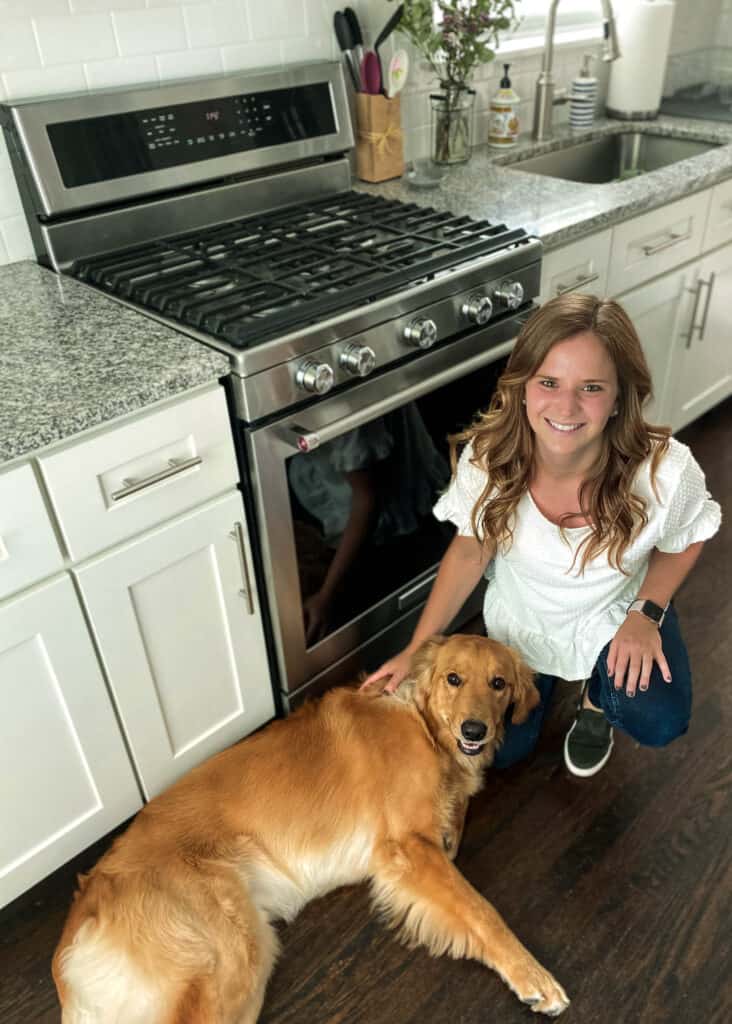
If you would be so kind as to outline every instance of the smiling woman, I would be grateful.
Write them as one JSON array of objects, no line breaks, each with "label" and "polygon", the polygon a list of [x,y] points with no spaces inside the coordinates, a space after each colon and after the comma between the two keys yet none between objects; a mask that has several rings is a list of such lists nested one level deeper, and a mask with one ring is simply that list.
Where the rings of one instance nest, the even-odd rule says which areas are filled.
[{"label": "smiling woman", "polygon": [[721,510],[706,492],[704,476],[688,448],[669,437],[669,429],[645,422],[642,407],[651,394],[651,380],[637,333],[623,308],[614,301],[569,292],[548,303],[525,324],[488,408],[469,429],[452,437],[453,481],[434,509],[436,517],[456,524],[457,534],[445,555],[431,595],[409,646],[365,681],[387,680],[385,689],[396,689],[407,670],[412,650],[428,635],[445,630],[457,601],[462,602],[488,568],[484,615],[488,635],[513,646],[536,672],[543,703],[524,724],[511,726],[494,763],[503,767],[529,754],[537,740],[557,678],[586,680],[577,717],[565,740],[565,764],[574,775],[592,776],[606,764],[612,748],[612,726],[624,730],[644,745],[661,746],[687,731],[691,707],[691,680],[686,651],[670,600],[698,557],[703,542],[718,530]]}]

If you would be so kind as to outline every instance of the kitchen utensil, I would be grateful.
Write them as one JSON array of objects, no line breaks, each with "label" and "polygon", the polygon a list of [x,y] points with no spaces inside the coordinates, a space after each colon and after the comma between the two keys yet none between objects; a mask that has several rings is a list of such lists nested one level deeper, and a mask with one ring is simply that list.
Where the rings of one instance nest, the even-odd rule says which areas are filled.
[{"label": "kitchen utensil", "polygon": [[379,48],[398,25],[401,20],[404,9],[404,4],[399,4],[394,13],[388,20],[377,37],[373,47],[379,61],[380,73],[383,82],[384,76],[383,69],[381,65],[381,58],[379,54]]},{"label": "kitchen utensil", "polygon": [[364,57],[363,36],[356,12],[350,7],[346,7],[343,12],[349,27],[352,47],[354,53],[359,67]]},{"label": "kitchen utensil", "polygon": [[361,77],[363,85],[363,90],[367,93],[376,95],[381,93],[382,84],[381,69],[379,59],[377,55],[374,51],[367,51],[364,56],[361,66]]},{"label": "kitchen utensil", "polygon": [[400,49],[395,52],[390,61],[388,70],[386,87],[385,91],[387,98],[392,98],[400,92],[404,85],[408,74],[409,66],[409,60],[407,52],[403,49]]},{"label": "kitchen utensil", "polygon": [[356,91],[362,91],[362,85],[358,67],[353,52],[353,42],[349,23],[344,13],[337,10],[334,14],[334,28],[339,46],[344,55],[344,59]]}]

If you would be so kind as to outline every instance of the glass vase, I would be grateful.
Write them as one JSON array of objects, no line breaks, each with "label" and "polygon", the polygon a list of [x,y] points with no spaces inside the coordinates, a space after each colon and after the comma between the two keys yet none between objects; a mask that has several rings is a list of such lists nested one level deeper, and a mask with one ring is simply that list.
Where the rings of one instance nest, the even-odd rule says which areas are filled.
[{"label": "glass vase", "polygon": [[439,94],[431,96],[432,114],[432,158],[436,164],[449,165],[467,162],[471,154],[473,134],[475,91],[467,88],[450,88]]}]

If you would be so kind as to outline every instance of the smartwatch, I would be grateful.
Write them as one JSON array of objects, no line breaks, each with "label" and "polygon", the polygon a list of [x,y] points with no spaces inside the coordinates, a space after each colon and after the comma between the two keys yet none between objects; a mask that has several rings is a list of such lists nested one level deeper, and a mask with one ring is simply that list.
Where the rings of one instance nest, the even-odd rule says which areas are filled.
[{"label": "smartwatch", "polygon": [[639,612],[655,624],[660,628],[664,620],[668,605],[662,607],[655,603],[647,599],[637,599],[629,605],[627,612]]}]

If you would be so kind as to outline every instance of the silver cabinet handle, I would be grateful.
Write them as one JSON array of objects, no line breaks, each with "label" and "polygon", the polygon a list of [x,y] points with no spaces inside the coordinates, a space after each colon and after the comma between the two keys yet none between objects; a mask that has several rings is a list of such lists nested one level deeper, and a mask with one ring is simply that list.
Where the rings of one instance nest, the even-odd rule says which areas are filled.
[{"label": "silver cabinet handle", "polygon": [[580,274],[572,284],[560,284],[556,286],[556,295],[558,296],[599,280],[599,274],[596,273],[583,277]]},{"label": "silver cabinet handle", "polygon": [[701,323],[699,327],[699,341],[703,340],[707,321],[712,293],[716,277],[715,272],[712,272],[708,281],[700,281],[700,285],[704,284],[708,288],[705,306]]},{"label": "silver cabinet handle", "polygon": [[668,238],[654,246],[646,245],[642,246],[643,251],[646,256],[651,256],[672,246],[679,242],[688,240],[691,236],[690,231],[685,234],[670,232]]},{"label": "silver cabinet handle", "polygon": [[243,525],[237,521],[229,535],[232,539],[236,541],[239,554],[242,579],[245,587],[239,591],[240,596],[244,597],[247,607],[248,614],[255,615],[251,585],[246,556],[246,549],[244,529]]},{"label": "silver cabinet handle", "polygon": [[168,459],[168,467],[140,480],[127,479],[123,480],[124,487],[112,493],[110,498],[114,501],[119,501],[155,484],[175,476],[187,470],[202,465],[202,459],[199,455],[185,460],[173,459]]},{"label": "silver cabinet handle", "polygon": [[680,336],[686,339],[685,349],[690,348],[694,331],[696,328],[696,317],[701,291],[701,281],[697,281],[695,285],[687,290],[695,294],[693,307],[689,324],[689,328],[688,332],[683,332]]}]

